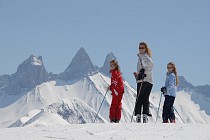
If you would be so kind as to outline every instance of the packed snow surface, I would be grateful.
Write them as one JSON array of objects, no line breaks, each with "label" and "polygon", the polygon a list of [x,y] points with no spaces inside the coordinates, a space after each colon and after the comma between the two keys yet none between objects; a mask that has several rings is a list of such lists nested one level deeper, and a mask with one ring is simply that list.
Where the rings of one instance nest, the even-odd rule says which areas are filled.
[{"label": "packed snow surface", "polygon": [[100,124],[83,124],[65,125],[49,126],[37,125],[18,128],[0,128],[0,136],[1,140],[155,140],[197,140],[210,140],[210,126],[203,124],[148,124],[126,123],[115,124],[105,123]]}]

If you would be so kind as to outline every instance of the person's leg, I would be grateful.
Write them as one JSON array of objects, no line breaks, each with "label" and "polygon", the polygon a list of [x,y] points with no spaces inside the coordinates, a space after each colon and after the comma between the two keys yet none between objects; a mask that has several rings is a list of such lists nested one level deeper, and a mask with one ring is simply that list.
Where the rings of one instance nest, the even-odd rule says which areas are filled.
[{"label": "person's leg", "polygon": [[175,116],[174,109],[173,104],[174,106],[175,97],[171,96],[170,97],[170,105],[171,107],[169,111],[169,119],[171,123],[175,123]]},{"label": "person's leg", "polygon": [[[145,84],[143,82],[142,87],[140,82],[139,84],[138,82],[137,87],[137,97],[136,98],[137,102],[136,100],[135,113],[135,117],[138,113],[139,114],[141,115],[142,105],[143,105],[142,98],[145,88]],[[141,91],[140,92],[140,87],[141,87]]]},{"label": "person's leg", "polygon": [[120,94],[116,97],[118,98],[118,102],[116,110],[116,114],[115,119],[116,123],[118,123],[120,121],[122,112],[122,103],[121,103],[123,96],[123,94]]},{"label": "person's leg", "polygon": [[112,93],[112,101],[110,109],[110,113],[109,118],[110,118],[110,122],[114,122],[116,118],[115,119],[117,107],[118,103],[117,105],[118,101],[117,98],[114,93],[113,95]]},{"label": "person's leg", "polygon": [[[137,87],[137,89],[138,92],[136,93],[139,93],[138,98],[138,100],[136,104],[135,110],[136,122],[140,123],[141,121],[141,115],[142,111],[143,99],[142,101],[145,90],[145,84],[143,81],[142,87],[140,82]],[[140,87],[141,87],[141,91],[140,92]]]},{"label": "person's leg", "polygon": [[150,101],[149,103],[149,98],[153,85],[147,82],[148,83],[144,83],[146,84],[145,87],[146,87],[145,91],[143,95],[143,114],[150,114],[149,109]]},{"label": "person's leg", "polygon": [[163,121],[163,123],[168,123],[169,115],[169,110],[171,109],[170,106],[170,100],[168,95],[166,95],[165,98],[163,109],[162,117]]},{"label": "person's leg", "polygon": [[152,88],[153,85],[147,82],[145,84],[146,89],[145,87],[145,91],[143,95],[143,123],[147,123],[148,121],[148,114],[150,114],[149,110],[149,106],[150,102],[149,104],[149,98]]}]

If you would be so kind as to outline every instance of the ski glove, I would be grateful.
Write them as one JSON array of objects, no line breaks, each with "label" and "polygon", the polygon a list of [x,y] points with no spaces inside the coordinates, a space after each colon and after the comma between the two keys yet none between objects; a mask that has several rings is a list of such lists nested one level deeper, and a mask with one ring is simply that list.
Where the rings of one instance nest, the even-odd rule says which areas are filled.
[{"label": "ski glove", "polygon": [[144,79],[146,76],[145,71],[146,70],[142,68],[139,72],[139,73],[136,78],[137,81]]},{"label": "ski glove", "polygon": [[167,92],[167,91],[166,87],[162,87],[160,91],[162,92],[162,94],[168,93]]}]

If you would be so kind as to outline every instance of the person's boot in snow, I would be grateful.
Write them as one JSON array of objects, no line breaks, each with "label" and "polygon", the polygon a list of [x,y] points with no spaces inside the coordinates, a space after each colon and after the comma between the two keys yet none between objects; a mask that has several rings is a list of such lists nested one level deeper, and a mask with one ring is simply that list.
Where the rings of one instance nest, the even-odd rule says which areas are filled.
[{"label": "person's boot in snow", "polygon": [[176,123],[175,120],[176,119],[170,119],[170,123]]},{"label": "person's boot in snow", "polygon": [[170,121],[166,120],[162,123],[170,123],[168,122]]},{"label": "person's boot in snow", "polygon": [[121,121],[117,119],[116,118],[115,123],[119,123]]},{"label": "person's boot in snow", "polygon": [[169,118],[170,122],[171,123],[176,123],[175,119],[171,117]]},{"label": "person's boot in snow", "polygon": [[171,123],[176,123],[175,120],[171,120]]},{"label": "person's boot in snow", "polygon": [[115,120],[111,119],[110,122],[111,123],[115,123]]},{"label": "person's boot in snow", "polygon": [[163,123],[169,123],[168,119],[163,118]]},{"label": "person's boot in snow", "polygon": [[148,123],[148,115],[147,114],[143,114],[143,123]]},{"label": "person's boot in snow", "polygon": [[136,121],[137,123],[141,123],[141,116],[142,115],[138,114],[136,116]]}]

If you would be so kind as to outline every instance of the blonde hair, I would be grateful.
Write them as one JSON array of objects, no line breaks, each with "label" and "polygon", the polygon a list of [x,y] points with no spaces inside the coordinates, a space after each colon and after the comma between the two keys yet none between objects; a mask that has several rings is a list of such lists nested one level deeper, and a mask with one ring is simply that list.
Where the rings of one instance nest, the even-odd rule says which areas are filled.
[{"label": "blonde hair", "polygon": [[176,63],[170,62],[166,65],[171,65],[173,68],[173,73],[175,74],[176,78],[176,85],[177,87],[179,83],[177,71],[175,64]]},{"label": "blonde hair", "polygon": [[152,57],[152,53],[150,49],[147,44],[147,43],[144,42],[140,42],[139,44],[139,48],[141,45],[145,46],[146,51],[145,52],[149,55],[147,56]]},{"label": "blonde hair", "polygon": [[109,64],[114,63],[116,67],[115,66],[115,70],[116,70],[120,71],[120,67],[117,60],[113,60],[109,62],[111,63]]}]

